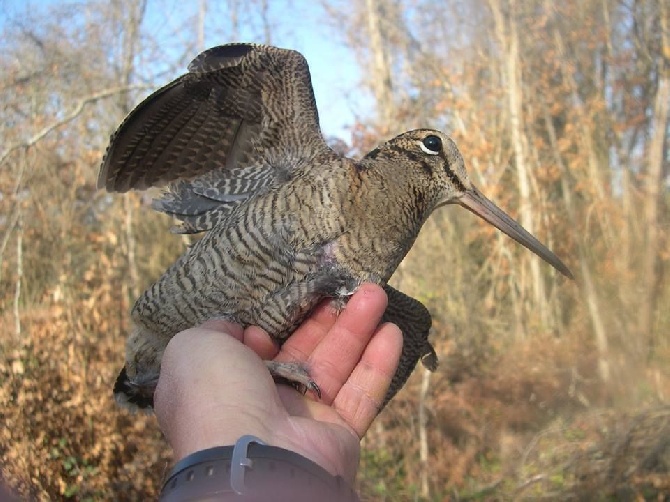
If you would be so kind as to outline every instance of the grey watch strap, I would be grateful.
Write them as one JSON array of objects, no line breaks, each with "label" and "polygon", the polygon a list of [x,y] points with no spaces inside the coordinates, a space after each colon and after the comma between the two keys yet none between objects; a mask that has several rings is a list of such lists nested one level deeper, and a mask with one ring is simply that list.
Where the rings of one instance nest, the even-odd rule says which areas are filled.
[{"label": "grey watch strap", "polygon": [[294,452],[265,444],[255,436],[243,436],[232,446],[221,446],[199,451],[186,457],[175,465],[163,486],[160,499],[163,502],[213,500],[244,500],[262,502],[274,500],[337,502],[358,502],[359,498],[340,476],[335,477],[310,460]]}]

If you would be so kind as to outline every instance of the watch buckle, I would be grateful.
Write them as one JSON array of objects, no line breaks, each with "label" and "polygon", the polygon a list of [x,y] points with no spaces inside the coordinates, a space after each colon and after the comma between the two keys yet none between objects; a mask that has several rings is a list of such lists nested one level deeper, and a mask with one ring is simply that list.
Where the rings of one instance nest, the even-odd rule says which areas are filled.
[{"label": "watch buckle", "polygon": [[231,461],[230,486],[238,495],[243,495],[247,490],[245,483],[245,473],[247,468],[253,468],[253,460],[248,457],[249,446],[253,443],[261,445],[267,445],[258,438],[252,435],[244,435],[238,439],[234,446]]}]

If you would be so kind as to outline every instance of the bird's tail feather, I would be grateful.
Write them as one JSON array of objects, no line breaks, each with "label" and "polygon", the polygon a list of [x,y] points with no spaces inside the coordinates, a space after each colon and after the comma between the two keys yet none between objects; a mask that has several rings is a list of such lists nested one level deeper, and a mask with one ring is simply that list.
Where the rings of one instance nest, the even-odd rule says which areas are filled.
[{"label": "bird's tail feather", "polygon": [[151,385],[139,385],[131,381],[124,365],[116,380],[113,391],[116,402],[121,406],[129,409],[132,411],[143,411],[149,413],[153,411],[153,395],[155,388],[155,382]]}]

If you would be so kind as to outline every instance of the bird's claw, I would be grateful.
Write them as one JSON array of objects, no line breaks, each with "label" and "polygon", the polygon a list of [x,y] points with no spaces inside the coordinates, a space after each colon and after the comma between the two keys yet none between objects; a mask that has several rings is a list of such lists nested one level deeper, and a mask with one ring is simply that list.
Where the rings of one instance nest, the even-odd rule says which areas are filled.
[{"label": "bird's claw", "polygon": [[310,390],[313,392],[321,399],[322,394],[319,387],[310,376],[308,371],[303,363],[292,362],[264,361],[275,381],[283,381],[287,383],[303,394]]}]

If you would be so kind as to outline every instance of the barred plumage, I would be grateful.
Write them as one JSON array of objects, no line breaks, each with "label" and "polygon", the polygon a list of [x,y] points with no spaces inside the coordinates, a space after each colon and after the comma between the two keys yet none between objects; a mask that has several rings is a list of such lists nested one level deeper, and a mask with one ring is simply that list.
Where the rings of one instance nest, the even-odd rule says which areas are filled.
[{"label": "barred plumage", "polygon": [[[557,257],[489,201],[469,182],[462,157],[453,141],[439,131],[424,129],[409,131],[376,148],[359,162],[339,156],[328,147],[321,136],[307,62],[298,52],[254,44],[232,44],[203,51],[189,66],[189,72],[151,95],[130,114],[113,135],[100,172],[98,185],[117,192],[168,185],[166,192],[153,206],[181,221],[180,233],[207,232],[138,299],[132,311],[133,328],[126,349],[126,364],[114,389],[120,403],[150,407],[163,351],[173,334],[213,318],[227,318],[245,325],[259,325],[282,343],[319,301],[327,296],[344,300],[364,281],[382,283],[390,300],[383,320],[397,323],[405,335],[402,356],[386,402],[400,389],[420,358],[430,370],[437,366],[436,354],[427,339],[432,322],[424,305],[387,285],[387,281],[411,247],[423,223],[437,206],[455,202],[478,214],[542,257],[566,276],[572,275]],[[298,367],[289,376],[304,384],[313,385],[305,371]],[[270,370],[286,376],[286,369],[270,366]]]}]

